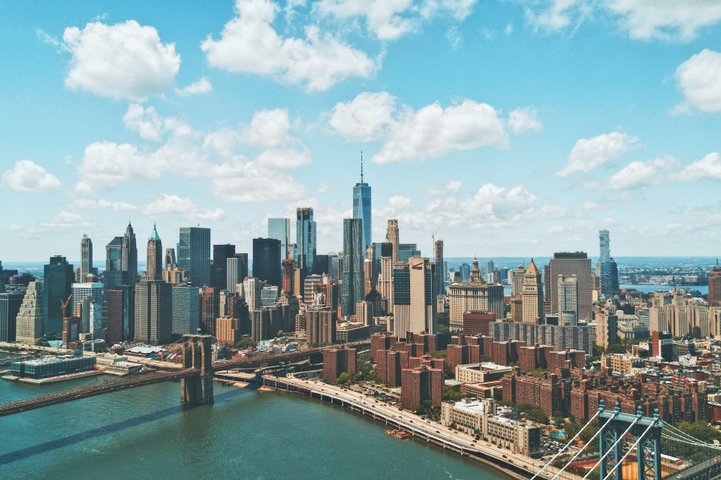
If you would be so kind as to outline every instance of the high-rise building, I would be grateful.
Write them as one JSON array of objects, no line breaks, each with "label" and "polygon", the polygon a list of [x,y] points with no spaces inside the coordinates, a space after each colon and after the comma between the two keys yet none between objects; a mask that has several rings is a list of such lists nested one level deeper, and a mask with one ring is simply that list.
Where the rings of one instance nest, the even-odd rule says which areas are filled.
[{"label": "high-rise building", "polygon": [[503,286],[498,284],[488,284],[482,280],[477,259],[475,257],[469,273],[467,282],[453,283],[448,287],[449,311],[449,324],[452,329],[463,329],[463,313],[467,311],[482,311],[492,313],[499,319],[504,318],[504,297]]},{"label": "high-rise building", "polygon": [[200,326],[203,331],[213,335],[215,326],[215,319],[219,316],[218,314],[220,309],[219,292],[211,287],[202,287],[200,290]]},{"label": "high-rise building", "polygon": [[541,280],[541,275],[537,268],[532,258],[524,274],[524,278],[522,290],[522,301],[523,315],[522,319],[523,323],[541,323],[543,316],[543,286]]},{"label": "high-rise building", "polygon": [[164,260],[165,270],[173,269],[177,267],[177,262],[175,253],[175,249],[171,247],[172,248],[166,248],[165,253]]},{"label": "high-rise building", "polygon": [[294,283],[295,261],[291,258],[284,258],[281,262],[282,290],[288,295],[294,295],[300,292],[295,292]]},{"label": "high-rise building", "polygon": [[306,207],[297,209],[296,240],[296,246],[295,257],[296,265],[303,272],[303,276],[313,272],[315,257],[317,252],[316,233],[316,223],[313,219],[313,209]]},{"label": "high-rise building", "polygon": [[242,295],[242,288],[239,288],[239,285],[242,285],[243,281],[248,275],[248,253],[236,253],[234,256],[230,257],[226,260],[226,265],[227,277],[226,279],[227,291],[233,293],[237,292]]},{"label": "high-rise building", "polygon": [[400,243],[398,250],[398,263],[407,263],[411,257],[417,256],[421,256],[421,251],[417,248],[417,244],[413,243]]},{"label": "high-rise building", "polygon": [[389,242],[385,242],[381,244],[381,251],[380,272],[378,280],[378,289],[384,304],[384,309],[387,314],[393,311],[393,275],[394,267],[392,259],[392,244]]},{"label": "high-rise building", "polygon": [[551,277],[548,282],[547,286],[551,288],[551,313],[559,313],[558,297],[558,276],[570,277],[576,275],[577,279],[578,303],[578,320],[583,321],[592,319],[592,300],[593,282],[591,265],[591,261],[585,252],[556,252],[550,262],[550,269]]},{"label": "high-rise building", "polygon": [[99,282],[84,282],[82,283],[73,283],[71,289],[72,289],[73,309],[74,313],[80,312],[81,324],[81,332],[86,333],[92,333],[94,339],[104,339],[106,336],[105,293],[103,284]]},{"label": "high-rise building", "polygon": [[62,303],[66,301],[71,293],[71,288],[74,278],[73,265],[69,264],[64,256],[57,255],[50,257],[48,264],[44,265],[43,292],[43,307],[44,331],[48,334],[58,334],[62,332],[63,324],[63,313],[61,309]]},{"label": "high-rise building", "polygon": [[14,342],[16,338],[16,325],[17,317],[25,295],[25,288],[21,287],[9,288],[5,291],[0,292],[0,341],[5,342]]},{"label": "high-rise building", "polygon": [[160,280],[143,280],[136,285],[135,296],[135,317],[134,340],[142,342],[157,345],[169,343],[172,338],[172,289],[171,285]]},{"label": "high-rise building", "polygon": [[223,244],[219,245],[213,245],[213,254],[211,276],[211,286],[219,290],[227,290],[231,287],[227,283],[227,259],[233,257],[235,254],[236,245],[228,244]]},{"label": "high-rise building", "polygon": [[446,275],[444,257],[444,241],[439,239],[434,241],[434,247],[435,277],[435,284],[434,291],[439,295],[445,295],[446,291],[445,286],[445,281]]},{"label": "high-rise building", "polygon": [[343,282],[341,286],[341,304],[342,314],[349,316],[355,314],[355,305],[364,298],[363,266],[364,256],[363,236],[362,229],[363,224],[361,219],[352,218],[354,219],[344,219],[343,224],[343,242],[344,246],[343,255]]},{"label": "high-rise building", "polygon": [[356,370],[356,361],[357,351],[353,348],[332,348],[323,351],[323,375],[328,381],[335,382],[342,373],[354,373]]},{"label": "high-rise building", "polygon": [[353,189],[353,219],[360,219],[362,222],[362,237],[361,241],[363,248],[369,245],[372,241],[371,214],[372,216],[371,203],[371,188],[368,184],[364,182],[363,167],[363,159],[361,153],[361,171],[360,182],[355,185]]},{"label": "high-rise building", "polygon": [[599,276],[600,292],[603,297],[608,298],[612,297],[619,289],[618,274],[618,268],[616,262],[610,255],[610,235],[608,230],[599,230],[600,254],[597,264],[597,275]]},{"label": "high-rise building", "polygon": [[179,335],[197,333],[200,325],[200,316],[201,312],[199,291],[198,287],[194,287],[189,285],[177,285],[172,287],[172,333]]},{"label": "high-rise building", "polygon": [[137,281],[138,273],[138,257],[136,239],[132,226],[129,222],[122,240],[121,251],[121,270],[125,275],[124,284],[134,285]]},{"label": "high-rise building", "polygon": [[427,257],[412,257],[407,265],[395,268],[393,276],[394,280],[394,307],[393,332],[396,337],[403,339],[411,339],[410,334],[419,333],[437,333],[437,323],[433,287],[433,268]]},{"label": "high-rise building", "polygon": [[607,350],[610,345],[619,344],[618,331],[618,316],[609,312],[605,309],[596,313],[595,322],[596,320],[596,345],[597,345]]},{"label": "high-rise building", "polygon": [[162,242],[158,234],[156,225],[154,224],[152,233],[147,244],[147,265],[146,280],[162,280],[162,265],[163,255]]},{"label": "high-rise building", "polygon": [[280,270],[281,248],[281,243],[279,240],[270,238],[255,238],[253,241],[253,276],[270,284],[276,286],[281,286],[281,274]]},{"label": "high-rise building", "polygon": [[135,284],[131,285],[122,285],[105,291],[107,340],[109,345],[113,345],[125,341],[132,341],[134,332],[135,296]]},{"label": "high-rise building", "polygon": [[279,240],[281,245],[281,259],[293,258],[290,231],[290,218],[268,218],[268,238]]},{"label": "high-rise building", "polygon": [[16,318],[16,340],[23,343],[32,344],[37,344],[43,335],[43,308],[42,304],[43,294],[43,283],[40,281],[34,281],[29,283],[24,297]]},{"label": "high-rise building", "polygon": [[709,306],[721,306],[721,268],[718,264],[713,268],[711,270],[708,275],[708,297],[707,301]]},{"label": "high-rise building", "polygon": [[314,307],[307,310],[305,314],[306,318],[306,330],[307,342],[310,344],[333,344],[336,340],[336,334],[337,314],[332,308]]},{"label": "high-rise building", "polygon": [[181,227],[179,230],[179,242],[177,246],[178,266],[187,272],[187,277],[192,284],[198,287],[211,286],[211,232],[209,228],[193,227]]},{"label": "high-rise building", "polygon": [[103,281],[104,285],[107,290],[114,288],[115,286],[124,284],[122,268],[122,245],[123,237],[117,236],[106,245],[106,261],[105,270],[103,273]]},{"label": "high-rise building", "polygon": [[559,274],[558,279],[558,302],[559,308],[557,313],[560,319],[562,315],[568,317],[571,313],[577,320],[578,316],[578,290],[577,277],[573,276],[567,277]]},{"label": "high-rise building", "polygon": [[399,261],[399,228],[397,219],[389,219],[387,226],[386,241],[392,244],[392,254],[391,256],[394,267]]},{"label": "high-rise building", "polygon": [[262,283],[259,279],[252,277],[246,277],[243,281],[243,285],[244,297],[250,313],[261,307],[261,299]]},{"label": "high-rise building", "polygon": [[78,282],[85,282],[88,275],[94,275],[93,262],[93,249],[92,240],[88,236],[84,234],[81,243],[81,259]]}]

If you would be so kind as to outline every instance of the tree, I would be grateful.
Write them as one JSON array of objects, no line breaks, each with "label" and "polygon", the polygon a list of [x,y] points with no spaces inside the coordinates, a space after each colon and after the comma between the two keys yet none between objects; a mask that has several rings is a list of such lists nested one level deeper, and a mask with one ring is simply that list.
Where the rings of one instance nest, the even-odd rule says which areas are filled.
[{"label": "tree", "polygon": [[253,348],[257,347],[257,342],[256,342],[249,336],[244,336],[237,342],[236,343],[236,347],[240,349]]}]

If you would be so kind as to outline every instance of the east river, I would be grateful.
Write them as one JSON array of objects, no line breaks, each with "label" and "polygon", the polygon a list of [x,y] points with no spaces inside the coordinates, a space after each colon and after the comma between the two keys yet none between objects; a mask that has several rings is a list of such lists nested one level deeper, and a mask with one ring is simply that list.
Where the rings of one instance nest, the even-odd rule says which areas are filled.
[{"label": "east river", "polygon": [[[459,479],[506,480],[505,476],[489,467],[415,440],[403,441],[386,435],[384,426],[335,406],[288,394],[215,386],[215,406],[181,409],[179,405],[179,383],[168,382],[61,404],[0,418],[0,478],[7,479],[183,479]],[[36,386],[0,381],[0,402],[6,402],[86,383],[102,381],[103,376],[66,383]]]}]

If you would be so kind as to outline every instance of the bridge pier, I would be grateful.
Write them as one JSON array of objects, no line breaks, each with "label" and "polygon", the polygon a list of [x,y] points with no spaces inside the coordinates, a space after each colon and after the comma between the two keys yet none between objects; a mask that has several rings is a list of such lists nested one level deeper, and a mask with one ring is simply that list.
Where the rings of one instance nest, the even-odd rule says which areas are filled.
[{"label": "bridge pier", "polygon": [[212,339],[211,335],[184,335],[183,338],[185,342],[183,354],[185,368],[191,368],[197,371],[197,374],[181,379],[181,404],[185,406],[209,405],[214,403],[213,386]]}]

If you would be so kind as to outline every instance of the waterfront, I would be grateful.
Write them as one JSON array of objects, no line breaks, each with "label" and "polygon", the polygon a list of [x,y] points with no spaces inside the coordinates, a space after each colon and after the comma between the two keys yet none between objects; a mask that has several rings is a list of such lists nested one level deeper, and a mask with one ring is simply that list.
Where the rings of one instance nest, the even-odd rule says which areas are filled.
[{"label": "waterfront", "polygon": [[[3,479],[28,478],[178,478],[245,478],[252,479],[299,478],[354,478],[503,479],[507,477],[490,468],[417,441],[401,441],[386,435],[384,426],[331,405],[286,394],[216,386],[215,406],[183,410],[178,405],[179,388],[176,383],[164,383],[48,407],[0,419],[0,428],[6,441],[0,446],[0,475]],[[0,386],[0,403],[63,388],[67,385],[37,387],[3,382]],[[98,379],[86,379],[72,384],[93,383]]]}]

